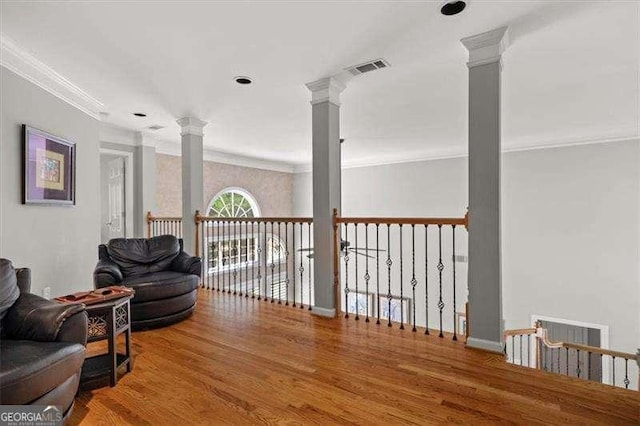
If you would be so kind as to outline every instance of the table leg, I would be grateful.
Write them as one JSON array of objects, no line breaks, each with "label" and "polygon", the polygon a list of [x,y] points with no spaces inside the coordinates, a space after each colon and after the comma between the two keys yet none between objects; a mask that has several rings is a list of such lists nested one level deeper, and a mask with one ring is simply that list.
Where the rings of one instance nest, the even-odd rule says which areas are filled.
[{"label": "table leg", "polygon": [[117,340],[115,334],[116,326],[115,309],[112,309],[110,315],[109,321],[109,325],[111,329],[109,333],[109,355],[111,363],[110,380],[110,386],[113,387],[117,384]]}]

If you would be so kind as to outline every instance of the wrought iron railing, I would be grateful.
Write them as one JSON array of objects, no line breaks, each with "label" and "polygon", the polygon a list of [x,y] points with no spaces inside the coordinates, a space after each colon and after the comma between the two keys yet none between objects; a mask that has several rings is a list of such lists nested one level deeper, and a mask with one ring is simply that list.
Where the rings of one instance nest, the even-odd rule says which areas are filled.
[{"label": "wrought iron railing", "polygon": [[599,382],[623,388],[640,390],[640,355],[605,349],[598,347],[566,342],[553,342],[548,339],[548,331],[537,323],[535,327],[524,329],[508,330],[504,332],[505,345],[504,350],[507,362],[525,367],[534,368],[581,379]]},{"label": "wrought iron railing", "polygon": [[183,235],[182,226],[182,217],[159,217],[155,216],[149,211],[146,216],[147,224],[147,235],[149,238],[161,235],[173,235],[181,239]]},{"label": "wrought iron railing", "polygon": [[334,212],[336,260],[341,262],[340,275],[333,280],[342,287],[336,290],[336,300],[341,300],[340,305],[345,318],[363,319],[392,327],[395,323],[401,330],[410,327],[413,332],[421,331],[428,335],[435,332],[440,337],[450,334],[453,340],[469,335],[466,320],[466,306],[467,292],[466,273],[461,274],[458,265],[468,258],[460,253],[466,253],[468,216],[457,218],[420,218],[340,217]]},{"label": "wrought iron railing", "polygon": [[313,226],[311,218],[288,218],[284,217],[258,218],[229,218],[201,216],[198,212],[195,217],[198,236],[198,252],[203,260],[202,284],[204,288],[295,307],[311,309],[313,302],[313,266],[312,257]]}]

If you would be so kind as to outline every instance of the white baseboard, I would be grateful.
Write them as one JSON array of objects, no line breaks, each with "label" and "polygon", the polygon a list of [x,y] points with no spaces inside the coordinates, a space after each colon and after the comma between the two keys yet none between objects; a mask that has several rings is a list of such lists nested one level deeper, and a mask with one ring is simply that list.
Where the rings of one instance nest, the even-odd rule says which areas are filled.
[{"label": "white baseboard", "polygon": [[502,342],[498,342],[481,339],[472,337],[468,337],[466,342],[466,346],[473,348],[501,354],[503,353],[503,346]]},{"label": "white baseboard", "polygon": [[313,306],[311,311],[312,313],[313,314],[318,316],[334,318],[336,313],[336,309],[330,309],[314,306]]}]

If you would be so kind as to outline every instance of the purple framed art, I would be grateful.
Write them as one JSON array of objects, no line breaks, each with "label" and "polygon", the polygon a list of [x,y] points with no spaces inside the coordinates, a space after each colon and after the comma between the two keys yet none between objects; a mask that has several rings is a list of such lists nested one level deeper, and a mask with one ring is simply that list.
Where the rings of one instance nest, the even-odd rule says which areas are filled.
[{"label": "purple framed art", "polygon": [[40,204],[75,205],[75,143],[23,124],[23,150],[24,154],[23,193],[23,204]]}]

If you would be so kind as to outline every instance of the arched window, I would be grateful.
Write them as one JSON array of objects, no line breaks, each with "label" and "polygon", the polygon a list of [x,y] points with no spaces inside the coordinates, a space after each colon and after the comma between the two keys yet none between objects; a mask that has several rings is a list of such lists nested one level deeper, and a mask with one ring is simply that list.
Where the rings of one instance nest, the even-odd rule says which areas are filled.
[{"label": "arched window", "polygon": [[257,203],[252,195],[245,190],[238,188],[227,188],[216,195],[211,201],[207,210],[207,216],[218,217],[230,217],[245,218],[260,217],[260,212]]},{"label": "arched window", "polygon": [[[286,248],[284,242],[279,235],[274,234],[274,228],[257,222],[251,226],[243,226],[238,222],[224,220],[219,222],[214,221],[210,222],[211,229],[205,231],[207,249],[204,260],[208,266],[208,273],[212,275],[240,269],[256,268],[254,274],[259,274],[258,269],[278,271],[275,266],[285,261],[286,257]],[[234,187],[223,190],[212,199],[207,210],[207,216],[225,218],[257,218],[261,216],[259,207],[253,196],[246,190]],[[263,273],[263,277],[273,288],[273,294],[286,299],[286,272],[277,274]],[[234,280],[221,278],[219,283],[223,288],[228,289],[235,283],[240,283],[250,275],[246,273],[236,275]],[[253,280],[242,284],[246,290],[258,293],[259,289]]]}]

